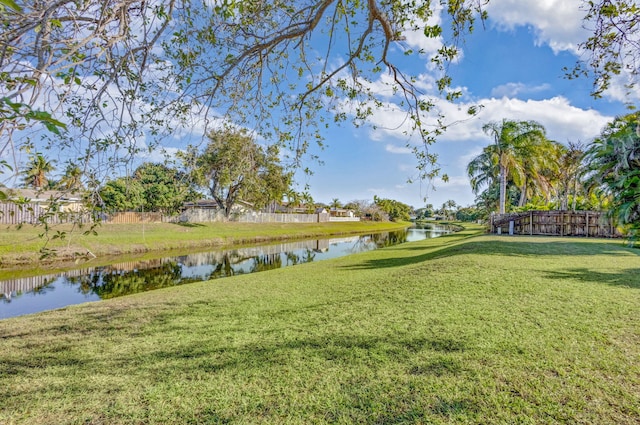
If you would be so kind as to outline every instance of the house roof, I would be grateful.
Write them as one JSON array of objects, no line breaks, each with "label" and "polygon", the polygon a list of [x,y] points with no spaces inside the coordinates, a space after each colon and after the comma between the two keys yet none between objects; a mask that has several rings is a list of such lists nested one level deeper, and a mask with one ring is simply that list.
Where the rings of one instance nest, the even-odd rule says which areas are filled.
[{"label": "house roof", "polygon": [[47,202],[53,199],[60,201],[74,202],[78,202],[82,201],[82,194],[74,192],[47,190],[23,189],[16,189],[4,188],[9,199],[15,200],[19,198],[23,198],[31,200],[33,202]]}]

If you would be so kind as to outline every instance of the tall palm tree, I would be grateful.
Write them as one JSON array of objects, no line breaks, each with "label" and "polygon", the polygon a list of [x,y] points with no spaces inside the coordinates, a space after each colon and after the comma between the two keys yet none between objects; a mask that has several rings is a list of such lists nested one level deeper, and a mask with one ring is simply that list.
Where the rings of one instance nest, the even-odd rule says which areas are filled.
[{"label": "tall palm tree", "polygon": [[623,117],[618,118],[605,129],[599,138],[595,139],[588,148],[583,159],[587,168],[587,184],[590,189],[599,191],[610,198],[609,211],[619,225],[629,226],[627,230],[632,242],[640,236],[640,111]]},{"label": "tall palm tree", "polygon": [[499,168],[493,160],[493,156],[490,149],[486,148],[467,165],[467,172],[470,179],[471,187],[474,194],[478,195],[482,187],[490,187],[495,184],[499,176]]},{"label": "tall palm tree", "polygon": [[23,173],[25,175],[24,180],[27,187],[31,187],[38,190],[45,188],[47,185],[48,179],[47,174],[55,170],[55,167],[51,161],[47,161],[45,157],[39,153],[32,157],[30,162],[27,166]]},{"label": "tall palm tree", "polygon": [[521,158],[523,173],[523,180],[520,188],[520,194],[519,207],[526,205],[528,199],[538,196],[545,199],[547,203],[551,201],[553,189],[553,176],[557,175],[559,171],[559,159],[565,148],[559,143],[547,139],[534,137],[533,139],[526,140],[519,150]]},{"label": "tall palm tree", "polygon": [[78,165],[69,164],[66,169],[64,174],[61,179],[59,183],[61,189],[74,191],[78,190],[82,188],[82,180],[81,180],[83,173],[80,167],[76,166]]},{"label": "tall palm tree", "polygon": [[582,184],[580,180],[580,175],[582,171],[582,161],[584,154],[584,146],[580,143],[569,142],[568,146],[559,145],[555,154],[556,167],[551,173],[551,182],[554,187],[560,210],[569,210],[569,198],[573,199],[571,209],[575,212],[577,203],[576,199],[578,194],[582,189]]},{"label": "tall palm tree", "polygon": [[535,157],[533,146],[539,145],[545,138],[545,130],[542,125],[534,121],[514,121],[505,119],[501,122],[491,122],[483,126],[483,131],[493,138],[493,143],[484,149],[493,164],[498,167],[498,175],[500,186],[500,194],[499,213],[504,215],[508,179],[511,178],[516,186],[521,187],[526,184],[528,171],[531,167],[525,158]]}]

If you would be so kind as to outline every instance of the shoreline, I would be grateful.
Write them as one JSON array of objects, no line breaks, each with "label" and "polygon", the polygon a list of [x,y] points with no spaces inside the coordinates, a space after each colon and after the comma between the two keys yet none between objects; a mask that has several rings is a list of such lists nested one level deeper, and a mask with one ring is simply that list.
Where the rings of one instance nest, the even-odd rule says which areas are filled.
[{"label": "shoreline", "polygon": [[105,260],[113,261],[113,257],[156,257],[180,251],[197,252],[204,249],[216,249],[265,244],[271,242],[292,241],[311,238],[325,238],[404,229],[413,224],[409,222],[352,222],[348,223],[324,223],[320,224],[292,223],[285,224],[277,223],[264,224],[234,223],[209,223],[192,226],[180,226],[164,223],[140,224],[136,230],[133,225],[112,224],[99,227],[97,237],[75,233],[70,236],[75,239],[64,245],[66,237],[48,241],[53,243],[49,255],[42,257],[41,249],[47,240],[38,238],[37,228],[7,229],[0,231],[0,242],[13,240],[17,251],[7,250],[7,244],[0,244],[0,279],[15,277],[27,271],[33,273],[34,267],[43,271],[72,268],[88,262],[101,263]]}]

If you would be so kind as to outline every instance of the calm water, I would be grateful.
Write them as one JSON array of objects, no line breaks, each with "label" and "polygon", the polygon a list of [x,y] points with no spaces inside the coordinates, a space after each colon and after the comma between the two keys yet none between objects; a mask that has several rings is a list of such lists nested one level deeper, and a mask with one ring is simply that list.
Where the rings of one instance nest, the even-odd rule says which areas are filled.
[{"label": "calm water", "polygon": [[393,245],[435,237],[452,232],[447,226],[430,225],[420,228],[415,227],[403,231],[385,232],[352,237],[291,242],[247,248],[214,251],[136,262],[116,263],[106,266],[71,270],[63,273],[0,281],[0,319],[23,315],[101,299],[105,299],[182,284],[262,271],[343,256]]}]

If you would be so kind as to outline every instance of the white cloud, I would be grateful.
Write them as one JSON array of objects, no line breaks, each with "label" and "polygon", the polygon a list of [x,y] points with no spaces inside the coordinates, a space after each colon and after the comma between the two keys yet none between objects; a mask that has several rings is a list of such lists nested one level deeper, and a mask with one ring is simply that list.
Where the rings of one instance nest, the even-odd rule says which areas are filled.
[{"label": "white cloud", "polygon": [[543,84],[536,86],[530,86],[523,83],[508,83],[493,88],[491,92],[491,97],[516,97],[522,94],[529,94],[542,92],[551,89],[551,86],[548,84]]},{"label": "white cloud", "polygon": [[640,100],[640,85],[636,83],[630,89],[627,85],[631,82],[628,75],[614,75],[610,83],[610,87],[605,91],[603,95],[610,100],[617,101],[624,103],[632,103]]},{"label": "white cloud", "polygon": [[385,146],[385,150],[390,153],[395,154],[411,154],[412,152],[411,148],[398,146],[396,145],[388,144]]},{"label": "white cloud", "polygon": [[[546,128],[548,137],[562,143],[569,141],[580,141],[587,142],[599,135],[604,126],[614,118],[604,115],[595,110],[578,108],[570,104],[567,98],[560,96],[539,100],[523,100],[504,97],[498,98],[480,99],[476,102],[455,104],[442,100],[437,101],[436,108],[447,118],[447,131],[437,138],[439,142],[455,142],[489,140],[482,130],[482,126],[491,121],[500,121],[504,119],[517,120],[533,120],[539,122]],[[369,136],[371,140],[381,141],[398,140],[405,143],[410,142],[419,143],[417,135],[412,134],[410,121],[403,110],[388,103],[385,107],[374,111],[369,121],[373,125]],[[480,103],[483,107],[477,116],[469,116],[466,109]],[[435,115],[431,114],[422,119],[425,125],[435,129]],[[389,142],[386,148],[390,153],[407,153]]]},{"label": "white cloud", "polygon": [[520,26],[529,26],[533,28],[536,39],[536,45],[548,44],[555,53],[562,51],[570,51],[578,54],[578,44],[588,38],[588,32],[582,26],[582,21],[585,12],[580,8],[582,0],[539,0],[533,1],[511,0],[492,0],[486,8],[491,22],[499,28],[508,30]]},{"label": "white cloud", "polygon": [[603,128],[613,117],[606,116],[595,110],[585,110],[571,105],[567,98],[557,96],[549,99],[539,100],[523,100],[504,98],[497,99],[493,98],[481,102],[485,107],[478,117],[481,125],[490,121],[499,121],[503,119],[526,120],[533,120],[539,122],[546,128],[548,138],[563,143],[570,141],[581,141],[586,142],[597,136]]},{"label": "white cloud", "polygon": [[176,160],[178,152],[182,151],[182,149],[170,147],[163,147],[159,146],[147,152],[143,155],[139,155],[139,159],[145,162],[164,163],[168,161]]}]

